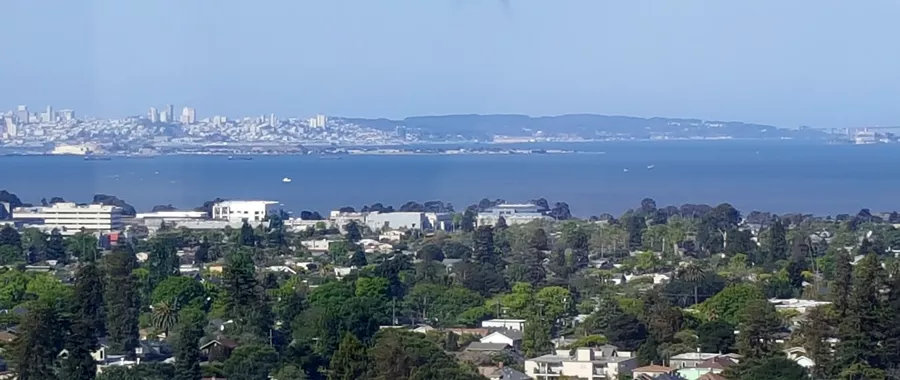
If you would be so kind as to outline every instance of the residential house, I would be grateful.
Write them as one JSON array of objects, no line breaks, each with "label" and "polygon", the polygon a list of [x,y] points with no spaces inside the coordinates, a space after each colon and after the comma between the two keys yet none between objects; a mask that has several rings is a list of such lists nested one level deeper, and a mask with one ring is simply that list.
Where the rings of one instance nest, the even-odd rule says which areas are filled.
[{"label": "residential house", "polygon": [[672,356],[669,361],[669,366],[670,366],[676,369],[696,367],[707,360],[726,355],[717,353],[688,352]]},{"label": "residential house", "polygon": [[726,380],[728,379],[724,376],[720,374],[712,373],[708,373],[706,374],[701,376],[696,380]]},{"label": "residential house", "polygon": [[471,342],[465,349],[465,351],[490,352],[501,352],[507,349],[510,345],[503,343],[493,343]]},{"label": "residential house", "polygon": [[783,351],[786,355],[788,359],[792,360],[802,367],[806,368],[808,370],[815,366],[815,362],[807,356],[806,350],[802,347],[791,347]]},{"label": "residential house", "polygon": [[501,204],[494,207],[478,213],[477,218],[477,225],[481,226],[486,225],[493,225],[497,223],[502,216],[507,225],[525,224],[535,220],[554,220],[551,217],[544,215],[540,207],[529,203],[527,204]]},{"label": "residential house", "polygon": [[441,330],[444,332],[451,332],[455,334],[460,336],[465,335],[472,335],[482,337],[489,335],[491,332],[491,330],[484,328],[445,328]]},{"label": "residential house", "polygon": [[435,328],[429,325],[425,324],[421,324],[414,327],[416,328],[411,329],[412,332],[425,333],[436,330]]},{"label": "residential house", "polygon": [[480,375],[491,380],[531,380],[531,377],[521,372],[509,367],[505,367],[502,363],[495,367],[479,367],[478,371]]},{"label": "residential house", "polygon": [[721,374],[730,367],[735,365],[738,363],[731,358],[724,356],[718,356],[703,361],[697,364],[696,367],[687,367],[678,369],[677,374],[687,380],[697,380],[708,374]]},{"label": "residential house", "polygon": [[202,357],[209,361],[223,361],[229,357],[234,349],[238,346],[237,342],[230,339],[220,338],[209,341],[199,347]]},{"label": "residential house", "polygon": [[675,373],[676,369],[674,368],[658,365],[651,364],[651,365],[640,367],[633,369],[632,373],[632,377],[636,379],[643,376],[652,378],[656,378],[662,375],[670,375]]},{"label": "residential house", "polygon": [[334,243],[340,241],[333,239],[318,239],[314,240],[307,240],[301,241],[301,245],[311,252],[328,252],[330,245]]},{"label": "residential house", "polygon": [[394,243],[399,242],[406,234],[406,232],[399,230],[391,230],[382,233],[378,236],[378,240],[383,241]]},{"label": "residential house", "polygon": [[481,322],[481,327],[485,328],[504,329],[517,330],[521,331],[524,330],[524,327],[526,320],[522,319],[489,319]]},{"label": "residential house", "polygon": [[521,345],[523,334],[521,330],[514,330],[507,329],[503,330],[498,330],[480,339],[480,343],[487,343],[504,344],[510,347],[519,348]]},{"label": "residential house", "polygon": [[524,367],[526,375],[536,380],[552,380],[565,376],[588,380],[600,380],[617,379],[621,375],[626,375],[631,373],[633,369],[637,368],[637,358],[630,356],[626,356],[616,351],[613,352],[614,356],[605,356],[604,351],[583,347],[574,350],[574,356],[569,349],[558,350],[553,354],[544,355],[526,360]]}]

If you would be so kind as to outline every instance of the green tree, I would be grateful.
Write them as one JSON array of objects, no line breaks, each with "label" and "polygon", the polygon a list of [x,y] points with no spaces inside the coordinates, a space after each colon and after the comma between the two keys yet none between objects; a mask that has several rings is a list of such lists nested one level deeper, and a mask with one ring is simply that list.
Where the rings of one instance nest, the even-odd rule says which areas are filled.
[{"label": "green tree", "polygon": [[737,366],[733,366],[726,370],[724,374],[727,379],[740,380],[805,380],[809,379],[809,375],[805,368],[802,367],[793,361],[781,356],[777,356],[760,359],[746,359],[741,361]]},{"label": "green tree", "polygon": [[7,265],[16,262],[21,262],[25,259],[22,247],[22,242],[21,237],[17,230],[7,224],[0,231],[0,264]]},{"label": "green tree", "polygon": [[247,247],[252,247],[256,246],[256,236],[252,228],[245,219],[242,225],[238,238],[238,244]]},{"label": "green tree", "polygon": [[479,226],[476,230],[473,236],[474,247],[473,258],[474,261],[483,265],[494,265],[499,264],[500,258],[495,249],[494,245],[493,230],[491,226]]},{"label": "green tree", "polygon": [[179,311],[179,306],[176,299],[175,301],[164,301],[152,306],[151,320],[152,326],[156,329],[164,332],[167,337],[171,329],[178,323]]},{"label": "green tree", "polygon": [[835,253],[834,264],[834,280],[832,286],[832,300],[839,319],[842,320],[847,314],[849,308],[850,296],[852,289],[852,278],[853,272],[848,253],[844,249],[840,249]]},{"label": "green tree", "polygon": [[273,380],[307,380],[309,377],[303,369],[299,367],[292,365],[285,365],[275,373],[272,377]]},{"label": "green tree", "polygon": [[172,238],[167,236],[162,236],[157,238],[153,241],[147,262],[147,266],[149,271],[149,281],[151,287],[154,287],[169,277],[178,274],[178,259],[175,244]]},{"label": "green tree", "polygon": [[104,329],[102,295],[102,282],[100,274],[94,263],[89,262],[80,268],[76,276],[75,289],[75,300],[68,323],[69,331],[65,341],[66,354],[61,367],[61,377],[65,379],[82,380],[93,380],[96,375],[96,364],[92,354],[99,346],[98,338]]},{"label": "green tree", "polygon": [[720,352],[724,353],[731,352],[735,343],[734,326],[722,320],[716,320],[704,323],[697,327],[697,331],[699,348],[701,352]]},{"label": "green tree", "polygon": [[255,266],[248,252],[244,249],[236,249],[228,256],[224,270],[222,284],[226,299],[226,311],[235,321],[237,326],[252,334],[262,337],[267,335],[272,324],[272,318],[266,294],[255,278]]},{"label": "green tree", "polygon": [[53,229],[50,234],[45,247],[45,256],[47,260],[66,260],[67,258],[64,236],[56,229]]},{"label": "green tree", "polygon": [[767,243],[767,254],[766,261],[762,264],[768,267],[772,267],[777,260],[783,260],[787,259],[788,245],[785,228],[780,219],[777,219],[769,229]]},{"label": "green tree", "polygon": [[153,304],[164,303],[176,303],[180,305],[187,305],[201,307],[205,304],[206,293],[202,285],[196,280],[190,277],[178,276],[170,276],[162,281],[154,287],[150,300]]},{"label": "green tree", "polygon": [[197,380],[201,379],[202,372],[200,366],[201,353],[199,349],[200,340],[204,335],[204,328],[207,324],[205,314],[199,309],[188,308],[181,311],[178,326],[176,330],[176,337],[174,346],[175,368],[174,380]]},{"label": "green tree", "polygon": [[103,274],[97,265],[93,263],[89,263],[80,267],[76,273],[74,288],[74,299],[78,305],[81,318],[87,321],[89,327],[97,338],[106,337],[106,317],[104,301],[104,289]]},{"label": "green tree", "polygon": [[133,356],[138,343],[138,326],[139,308],[137,288],[132,271],[135,265],[133,254],[125,250],[118,250],[106,256],[105,269],[106,275],[106,282],[104,288],[104,297],[106,308],[108,339],[109,349],[111,353]]},{"label": "green tree", "polygon": [[690,263],[678,270],[678,277],[685,281],[693,284],[694,296],[694,304],[699,304],[698,288],[704,279],[706,274],[702,267],[695,263]]},{"label": "green tree", "polygon": [[362,229],[358,222],[352,219],[345,227],[346,235],[347,240],[355,244],[362,239]]},{"label": "green tree", "polygon": [[100,253],[98,247],[98,240],[93,234],[82,231],[68,238],[66,242],[67,247],[74,257],[83,262],[95,261],[100,258]]},{"label": "green tree", "polygon": [[740,332],[737,338],[738,351],[748,359],[764,359],[775,355],[778,351],[775,344],[775,336],[782,328],[782,320],[772,304],[765,299],[749,299],[739,315],[739,323],[738,328]]},{"label": "green tree", "polygon": [[352,334],[346,332],[337,350],[331,358],[330,367],[331,369],[328,375],[328,380],[352,380],[363,379],[368,369],[369,364],[365,346]]},{"label": "green tree", "polygon": [[278,361],[278,354],[274,349],[268,346],[251,344],[252,345],[243,345],[236,348],[228,359],[224,363],[224,370],[229,380],[267,380],[271,372],[276,368]]},{"label": "green tree", "polygon": [[883,285],[883,273],[881,264],[876,255],[870,253],[858,263],[855,270],[851,297],[846,315],[840,320],[839,333],[839,340],[835,352],[835,365],[839,368],[849,368],[855,365],[864,365],[879,369],[881,363],[881,338],[884,332],[880,316],[884,309],[880,299],[880,291]]},{"label": "green tree", "polygon": [[362,249],[356,249],[353,253],[350,258],[350,265],[359,268],[365,267],[368,264],[366,256]]},{"label": "green tree", "polygon": [[522,347],[526,357],[535,357],[549,352],[553,349],[553,344],[550,339],[552,335],[553,324],[549,318],[543,317],[533,318],[526,324],[523,333]]},{"label": "green tree", "polygon": [[63,330],[59,327],[65,325],[57,310],[57,306],[46,302],[38,302],[31,307],[20,326],[20,334],[14,342],[10,352],[10,358],[15,365],[18,379],[27,380],[53,380],[58,379],[55,369],[55,364],[58,355],[64,347],[64,337]]},{"label": "green tree", "polygon": [[734,325],[738,325],[740,317],[745,309],[750,306],[750,301],[761,300],[767,300],[764,294],[757,285],[748,283],[741,283],[739,284],[731,285],[707,300],[700,304],[697,308],[700,312],[709,318],[714,320],[719,319]]}]

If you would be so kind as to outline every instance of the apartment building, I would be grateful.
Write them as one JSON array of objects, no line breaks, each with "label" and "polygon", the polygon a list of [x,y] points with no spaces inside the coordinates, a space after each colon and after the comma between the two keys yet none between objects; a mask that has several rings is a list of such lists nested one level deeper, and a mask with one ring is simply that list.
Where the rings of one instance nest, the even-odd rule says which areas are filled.
[{"label": "apartment building", "polygon": [[620,352],[613,346],[607,346],[592,348],[585,347],[575,349],[574,353],[567,349],[558,349],[555,353],[525,360],[525,374],[536,380],[556,380],[563,376],[588,380],[613,380],[618,379],[620,375],[630,375],[637,366],[637,359],[629,352]]},{"label": "apartment building", "polygon": [[56,229],[63,235],[73,235],[82,230],[105,233],[124,230],[124,226],[121,207],[98,204],[90,204],[84,205],[68,202],[64,202],[42,207],[24,207],[16,208],[13,212],[13,219],[24,224],[30,224],[37,228],[49,231]]},{"label": "apartment building", "polygon": [[497,223],[501,217],[505,220],[507,225],[525,224],[535,220],[552,220],[552,218],[543,214],[538,206],[528,203],[526,204],[501,204],[477,214],[477,223],[479,226],[484,225],[493,225]]}]

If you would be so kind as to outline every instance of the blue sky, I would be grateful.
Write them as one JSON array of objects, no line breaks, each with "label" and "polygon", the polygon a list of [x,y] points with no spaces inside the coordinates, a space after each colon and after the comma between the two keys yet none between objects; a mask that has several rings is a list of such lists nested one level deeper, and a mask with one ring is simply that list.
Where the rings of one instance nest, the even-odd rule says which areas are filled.
[{"label": "blue sky", "polygon": [[0,35],[0,110],[24,103],[37,110],[48,104],[98,116],[117,116],[145,113],[148,106],[195,106],[198,116],[268,114],[303,116],[314,114],[396,118],[413,115],[460,113],[519,113],[537,115],[580,113],[685,117],[750,121],[790,127],[799,125],[832,126],[900,125],[900,22],[900,1],[772,0],[742,1],[702,0],[506,0],[450,0],[178,0],[5,0]]}]

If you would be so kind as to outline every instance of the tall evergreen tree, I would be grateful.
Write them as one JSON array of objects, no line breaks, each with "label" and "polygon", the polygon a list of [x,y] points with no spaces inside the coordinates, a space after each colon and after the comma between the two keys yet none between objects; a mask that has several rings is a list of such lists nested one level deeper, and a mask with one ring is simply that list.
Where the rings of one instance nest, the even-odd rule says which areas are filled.
[{"label": "tall evergreen tree", "polygon": [[884,313],[882,313],[883,320],[881,324],[885,329],[885,336],[882,345],[883,354],[882,363],[895,363],[900,364],[900,319],[900,287],[900,275],[893,274],[889,283],[889,292],[886,300]]},{"label": "tall evergreen tree", "polygon": [[840,321],[839,334],[839,342],[836,348],[834,364],[840,368],[849,368],[855,365],[861,365],[880,369],[882,356],[880,343],[883,336],[882,318],[880,318],[883,308],[879,296],[883,283],[883,276],[881,264],[876,255],[870,253],[858,263],[854,274],[853,287],[848,310],[845,317]]},{"label": "tall evergreen tree", "polygon": [[106,306],[109,351],[115,354],[123,354],[130,357],[134,356],[134,350],[138,344],[138,329],[139,303],[136,280],[132,274],[135,264],[133,254],[125,250],[117,250],[105,257],[106,261],[106,283],[104,289],[104,298]]},{"label": "tall evergreen tree", "polygon": [[522,347],[526,357],[535,357],[546,353],[552,350],[553,344],[550,338],[552,335],[552,322],[546,318],[535,316],[527,322],[523,331]]},{"label": "tall evergreen tree", "polygon": [[473,256],[473,260],[481,264],[494,265],[499,263],[499,257],[495,251],[493,233],[493,228],[490,226],[479,226],[476,230],[473,236],[474,247]]},{"label": "tall evergreen tree", "polygon": [[848,253],[844,249],[839,249],[834,256],[834,280],[831,287],[832,301],[839,320],[843,320],[847,313],[849,308],[850,296],[852,288],[853,275],[853,271]]},{"label": "tall evergreen tree", "polygon": [[236,325],[257,336],[267,336],[272,323],[271,310],[268,305],[266,294],[255,278],[255,267],[249,252],[240,248],[233,251],[228,257],[223,273],[223,288],[225,292],[227,313],[236,321]]},{"label": "tall evergreen tree", "polygon": [[168,277],[178,273],[178,261],[177,252],[174,241],[170,237],[162,236],[154,239],[148,259],[149,281],[151,287],[154,287]]},{"label": "tall evergreen tree", "polygon": [[772,226],[770,227],[769,232],[767,248],[768,248],[768,255],[765,263],[762,263],[767,266],[771,266],[779,260],[787,259],[788,245],[786,234],[785,227],[780,219],[776,219]]},{"label": "tall evergreen tree", "polygon": [[239,235],[239,239],[238,243],[243,246],[250,247],[256,246],[256,236],[252,228],[245,219],[242,225]]},{"label": "tall evergreen tree", "polygon": [[66,356],[63,361],[61,370],[62,378],[68,380],[91,380],[95,378],[97,372],[95,360],[91,354],[99,347],[98,340],[91,326],[90,313],[88,313],[79,306],[72,315],[69,324],[69,333],[65,341]]},{"label": "tall evergreen tree", "polygon": [[739,352],[747,358],[752,359],[763,359],[775,355],[778,351],[775,344],[775,335],[782,327],[781,319],[773,305],[765,299],[755,299],[746,303],[740,316],[739,332],[737,342]]},{"label": "tall evergreen tree", "polygon": [[75,295],[74,299],[79,303],[80,318],[84,319],[97,338],[106,336],[106,317],[104,299],[104,286],[103,275],[99,267],[94,263],[90,262],[80,267],[76,273],[76,280],[74,286]]},{"label": "tall evergreen tree", "polygon": [[331,371],[328,375],[328,380],[352,380],[363,379],[368,369],[368,358],[366,348],[358,338],[352,334],[346,332],[338,348],[332,356],[330,364]]},{"label": "tall evergreen tree", "polygon": [[45,249],[45,256],[47,260],[66,260],[66,251],[64,238],[60,232],[56,229],[53,229],[47,241]]},{"label": "tall evergreen tree", "polygon": [[44,302],[38,302],[31,307],[20,326],[20,334],[14,342],[10,352],[10,357],[15,365],[18,380],[58,380],[55,365],[58,355],[64,346],[63,322],[55,305]]},{"label": "tall evergreen tree", "polygon": [[175,375],[174,380],[199,380],[202,376],[202,371],[200,365],[201,354],[199,348],[199,341],[204,335],[204,328],[207,322],[204,313],[200,310],[192,308],[188,308],[181,311],[180,321],[176,329],[176,338],[174,346],[175,362]]}]

